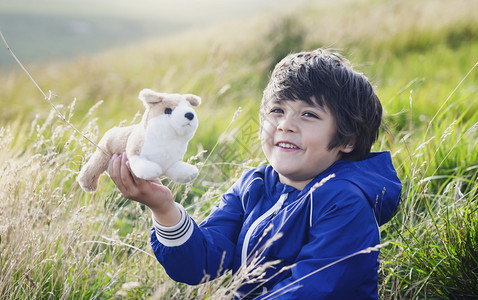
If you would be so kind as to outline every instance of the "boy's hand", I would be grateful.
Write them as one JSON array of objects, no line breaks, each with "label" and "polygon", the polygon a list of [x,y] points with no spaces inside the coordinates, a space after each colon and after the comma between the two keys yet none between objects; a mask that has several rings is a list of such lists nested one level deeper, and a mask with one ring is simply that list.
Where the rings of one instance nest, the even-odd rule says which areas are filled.
[{"label": "boy's hand", "polygon": [[152,211],[154,217],[158,223],[164,226],[172,226],[178,223],[181,217],[181,213],[175,203],[170,189],[163,185],[159,179],[149,181],[138,178],[132,173],[125,153],[119,155],[115,154],[110,160],[107,171],[113,181],[124,197],[141,203],[149,207]]}]

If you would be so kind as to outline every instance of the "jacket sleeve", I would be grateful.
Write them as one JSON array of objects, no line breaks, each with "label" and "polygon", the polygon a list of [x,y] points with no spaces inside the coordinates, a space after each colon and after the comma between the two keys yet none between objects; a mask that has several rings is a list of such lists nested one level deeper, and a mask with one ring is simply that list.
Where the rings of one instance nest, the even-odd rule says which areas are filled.
[{"label": "jacket sleeve", "polygon": [[178,205],[182,213],[181,222],[171,227],[163,227],[153,220],[153,227],[151,231],[151,243],[155,256],[173,280],[190,284],[198,284],[206,280],[210,280],[221,274],[226,270],[231,268],[235,247],[239,233],[241,229],[244,215],[241,199],[241,191],[244,177],[227,191],[222,197],[220,205],[216,206],[206,220],[198,226],[182,206]]},{"label": "jacket sleeve", "polygon": [[[378,252],[372,252],[364,254],[351,255],[360,251],[379,244],[379,232],[372,209],[360,191],[324,189],[320,193],[315,192],[311,198],[312,204],[316,206],[312,211],[308,241],[300,251],[295,263],[286,277],[281,281],[275,284],[261,299],[377,299],[377,284]],[[324,202],[322,198],[336,199],[325,205],[318,204]]]}]

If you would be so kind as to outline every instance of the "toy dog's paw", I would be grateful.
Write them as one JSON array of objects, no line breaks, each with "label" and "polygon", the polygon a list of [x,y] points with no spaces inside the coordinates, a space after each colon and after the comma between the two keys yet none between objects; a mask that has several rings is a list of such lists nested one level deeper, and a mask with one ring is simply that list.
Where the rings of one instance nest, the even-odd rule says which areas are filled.
[{"label": "toy dog's paw", "polygon": [[132,173],[134,173],[136,177],[146,180],[152,180],[157,178],[162,175],[162,174],[163,173],[158,170],[154,170],[150,169],[152,170],[143,170],[135,172]]},{"label": "toy dog's paw", "polygon": [[198,176],[199,172],[197,168],[195,167],[193,168],[196,170],[192,170],[188,173],[183,174],[183,176],[179,177],[176,181],[180,183],[187,183],[192,181]]},{"label": "toy dog's paw", "polygon": [[142,179],[147,180],[151,180],[157,178],[162,175],[163,175],[163,171],[161,167],[157,164],[151,161],[143,159],[138,156],[134,156],[129,159],[131,169],[135,176]]},{"label": "toy dog's paw", "polygon": [[179,161],[175,163],[166,171],[166,175],[174,181],[180,183],[186,183],[190,182],[195,179],[198,175],[199,173],[198,169],[194,166],[181,161]]}]

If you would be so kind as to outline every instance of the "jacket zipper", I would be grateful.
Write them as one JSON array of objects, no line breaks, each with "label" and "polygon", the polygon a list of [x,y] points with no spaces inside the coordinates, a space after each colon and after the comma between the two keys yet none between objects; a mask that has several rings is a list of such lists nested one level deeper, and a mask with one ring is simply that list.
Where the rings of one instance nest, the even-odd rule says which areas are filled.
[{"label": "jacket zipper", "polygon": [[288,193],[286,193],[281,195],[278,201],[267,211],[257,219],[251,225],[246,233],[243,244],[242,248],[241,257],[241,262],[242,266],[246,266],[248,246],[252,234],[260,223],[265,219],[269,217],[274,216],[278,213],[288,196]]}]

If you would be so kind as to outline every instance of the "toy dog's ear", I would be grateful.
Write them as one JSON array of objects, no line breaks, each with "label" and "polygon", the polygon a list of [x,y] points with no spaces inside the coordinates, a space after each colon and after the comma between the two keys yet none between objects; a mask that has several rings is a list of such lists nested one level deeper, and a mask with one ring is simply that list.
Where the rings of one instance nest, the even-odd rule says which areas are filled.
[{"label": "toy dog's ear", "polygon": [[158,93],[150,89],[144,89],[140,91],[139,95],[139,99],[143,101],[145,106],[147,106],[148,103],[157,103],[162,101],[165,97],[165,95],[161,93]]},{"label": "toy dog's ear", "polygon": [[196,107],[200,105],[201,103],[201,98],[198,96],[191,94],[186,94],[184,95],[183,95],[188,102],[189,102],[191,106]]}]

